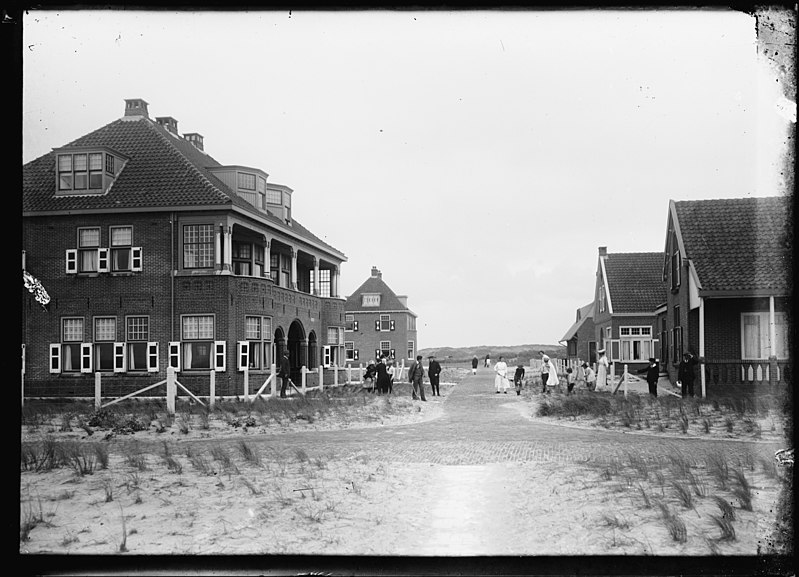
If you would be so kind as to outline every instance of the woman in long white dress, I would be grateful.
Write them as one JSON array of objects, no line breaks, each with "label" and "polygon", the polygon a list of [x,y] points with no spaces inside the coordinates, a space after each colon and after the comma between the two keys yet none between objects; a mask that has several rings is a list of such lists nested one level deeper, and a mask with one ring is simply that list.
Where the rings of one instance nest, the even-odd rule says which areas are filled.
[{"label": "woman in long white dress", "polygon": [[599,391],[606,390],[608,385],[607,383],[609,363],[605,353],[605,349],[604,348],[597,351],[600,356],[597,361],[597,367],[596,390]]}]

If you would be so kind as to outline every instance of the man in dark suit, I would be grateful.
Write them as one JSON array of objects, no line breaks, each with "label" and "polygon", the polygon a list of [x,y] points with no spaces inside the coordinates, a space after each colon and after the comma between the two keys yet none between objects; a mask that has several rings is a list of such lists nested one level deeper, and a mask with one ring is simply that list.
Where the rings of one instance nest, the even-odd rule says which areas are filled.
[{"label": "man in dark suit", "polygon": [[441,367],[433,354],[428,357],[429,361],[428,370],[428,375],[430,382],[433,396],[440,396],[439,381],[439,376],[441,371]]},{"label": "man in dark suit", "polygon": [[286,392],[290,375],[290,371],[289,352],[284,350],[283,356],[280,363],[280,368],[277,376],[282,379],[280,395],[281,398],[286,398]]},{"label": "man in dark suit", "polygon": [[649,366],[637,371],[638,374],[646,374],[646,378],[648,385],[650,395],[657,397],[657,385],[659,378],[659,364],[656,358],[649,358]]},{"label": "man in dark suit", "polygon": [[409,381],[412,383],[413,391],[412,399],[417,400],[420,396],[422,401],[426,401],[423,386],[424,370],[422,364],[422,355],[417,355],[416,359],[412,364],[409,370],[408,377]]}]

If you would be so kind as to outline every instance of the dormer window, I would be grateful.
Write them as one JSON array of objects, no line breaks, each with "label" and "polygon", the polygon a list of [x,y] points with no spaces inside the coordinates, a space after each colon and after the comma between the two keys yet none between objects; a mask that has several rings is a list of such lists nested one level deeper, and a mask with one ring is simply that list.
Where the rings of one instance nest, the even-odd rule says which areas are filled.
[{"label": "dormer window", "polygon": [[254,174],[239,172],[238,175],[238,188],[243,190],[252,191],[256,191],[256,178]]},{"label": "dormer window", "polygon": [[362,294],[362,306],[367,307],[380,307],[380,294]]},{"label": "dormer window", "polygon": [[113,181],[124,159],[110,152],[102,150],[90,151],[60,152],[56,155],[56,164],[57,194],[102,194],[106,192]]}]

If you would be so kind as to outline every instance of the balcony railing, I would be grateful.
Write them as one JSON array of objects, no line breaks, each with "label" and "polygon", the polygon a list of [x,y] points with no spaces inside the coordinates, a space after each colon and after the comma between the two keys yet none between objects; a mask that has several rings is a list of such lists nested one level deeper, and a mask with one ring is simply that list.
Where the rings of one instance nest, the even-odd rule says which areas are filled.
[{"label": "balcony railing", "polygon": [[716,385],[736,385],[740,384],[763,385],[782,385],[791,383],[791,373],[790,360],[771,360],[719,360],[705,361],[705,367],[706,383]]}]

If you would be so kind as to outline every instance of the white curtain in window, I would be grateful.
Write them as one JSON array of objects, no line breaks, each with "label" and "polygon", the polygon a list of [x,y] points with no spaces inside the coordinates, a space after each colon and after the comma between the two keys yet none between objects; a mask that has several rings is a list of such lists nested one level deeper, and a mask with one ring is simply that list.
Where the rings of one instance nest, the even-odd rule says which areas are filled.
[{"label": "white curtain in window", "polygon": [[73,371],[72,358],[72,345],[66,344],[62,346],[62,366],[64,371]]},{"label": "white curtain in window", "polygon": [[191,343],[187,343],[183,345],[184,353],[184,362],[183,366],[187,369],[192,369],[192,347]]},{"label": "white curtain in window", "polygon": [[744,315],[743,321],[744,359],[757,359],[762,358],[761,345],[761,329],[759,316],[755,315]]},{"label": "white curtain in window", "polygon": [[98,252],[95,250],[88,250],[86,251],[80,251],[80,271],[98,271]]}]

